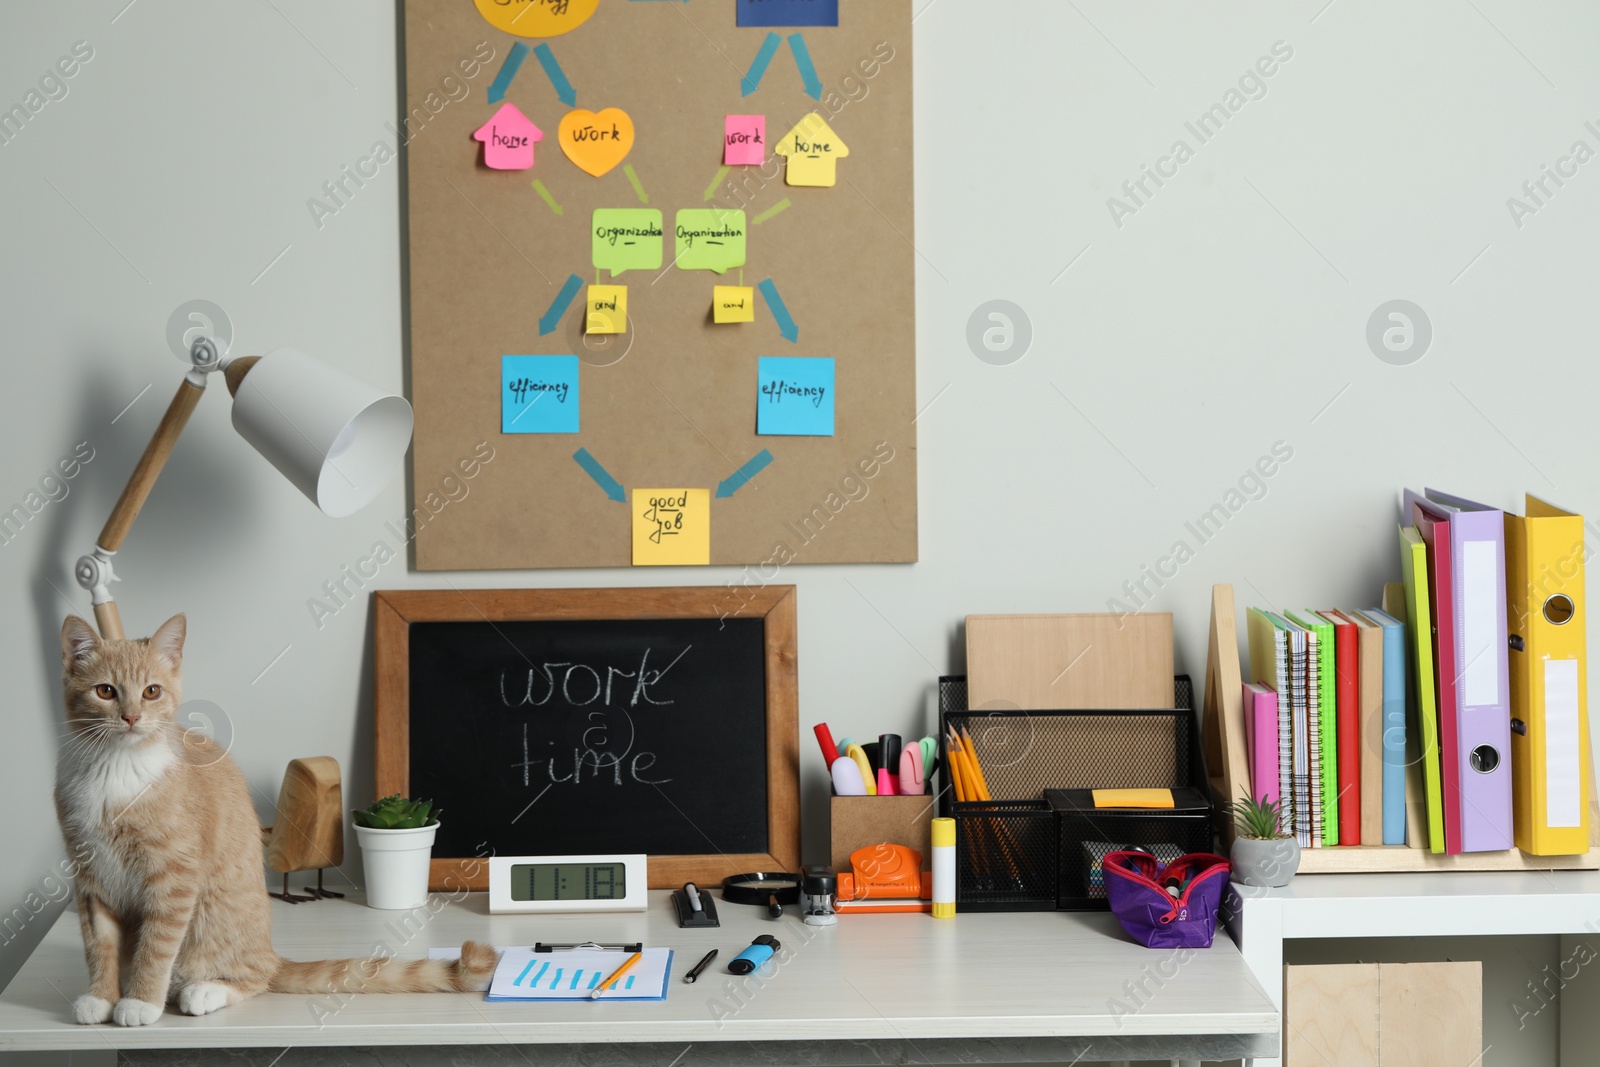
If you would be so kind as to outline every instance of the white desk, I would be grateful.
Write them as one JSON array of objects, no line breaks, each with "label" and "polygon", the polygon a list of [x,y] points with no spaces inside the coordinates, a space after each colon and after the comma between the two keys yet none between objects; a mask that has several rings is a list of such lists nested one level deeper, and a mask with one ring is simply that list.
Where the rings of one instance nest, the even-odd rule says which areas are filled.
[{"label": "white desk", "polygon": [[[1284,941],[1299,938],[1414,937],[1593,933],[1600,925],[1600,871],[1518,871],[1356,875],[1300,875],[1283,889],[1257,889],[1236,885],[1230,886],[1229,929],[1251,970],[1277,1006],[1282,1007]],[[1588,1015],[1574,1004],[1561,1010],[1562,1047],[1570,1046],[1569,1032],[1591,1024]],[[1256,1058],[1254,1067],[1277,1067],[1278,1059]]]},{"label": "white desk", "polygon": [[[201,1019],[168,1014],[151,1028],[81,1027],[70,1022],[69,1001],[87,988],[76,916],[65,913],[0,998],[0,1050],[235,1048],[521,1044],[531,1063],[571,1063],[607,1044],[633,1067],[740,1063],[842,1065],[891,1063],[1074,1062],[1132,1059],[1236,1059],[1277,1049],[1278,1012],[1225,934],[1181,964],[1173,953],[1146,950],[1127,939],[1108,913],[967,914],[945,922],[922,915],[846,916],[833,928],[808,928],[793,917],[773,922],[759,909],[718,902],[723,926],[715,930],[679,930],[665,892],[653,892],[647,913],[603,916],[488,916],[485,894],[475,894],[404,931],[401,913],[374,911],[352,900],[273,905],[275,946],[288,958],[366,957],[384,943],[405,959],[473,937],[499,944],[639,940],[676,949],[669,996],[665,1003],[487,1003],[480,994],[374,995],[345,999],[267,994]],[[791,953],[774,974],[743,979],[727,974],[724,965],[759,933],[773,933]],[[684,984],[682,974],[712,946],[721,954],[695,985]],[[1125,991],[1140,982],[1146,990],[1136,1001]]]}]

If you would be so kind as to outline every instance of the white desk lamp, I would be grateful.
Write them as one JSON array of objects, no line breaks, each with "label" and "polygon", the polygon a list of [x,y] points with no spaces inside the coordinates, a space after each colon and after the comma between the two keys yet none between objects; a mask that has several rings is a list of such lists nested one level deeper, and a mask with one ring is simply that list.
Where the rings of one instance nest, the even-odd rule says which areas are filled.
[{"label": "white desk lamp", "polygon": [[293,349],[280,349],[265,356],[229,357],[220,353],[211,338],[196,338],[189,354],[193,367],[184,378],[100,534],[93,553],[79,558],[75,568],[77,582],[91,593],[96,622],[104,639],[122,639],[125,633],[108,585],[117,579],[111,564],[200,398],[210,373],[221,370],[234,400],[232,419],[235,429],[323,512],[336,518],[351,514],[368,504],[387,483],[409,444],[413,426],[412,408],[403,397],[385,393]]}]

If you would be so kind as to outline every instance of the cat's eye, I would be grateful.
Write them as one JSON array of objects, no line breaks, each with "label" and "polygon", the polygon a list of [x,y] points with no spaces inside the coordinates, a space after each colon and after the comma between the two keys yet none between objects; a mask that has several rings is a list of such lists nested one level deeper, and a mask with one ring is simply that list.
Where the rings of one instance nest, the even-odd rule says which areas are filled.
[{"label": "cat's eye", "polygon": [[94,691],[97,696],[104,700],[112,700],[116,698],[116,689],[111,685],[102,683],[95,686]]},{"label": "cat's eye", "polygon": [[144,699],[149,700],[157,699],[161,694],[162,690],[160,685],[156,684],[151,684],[146,686],[143,693]]}]

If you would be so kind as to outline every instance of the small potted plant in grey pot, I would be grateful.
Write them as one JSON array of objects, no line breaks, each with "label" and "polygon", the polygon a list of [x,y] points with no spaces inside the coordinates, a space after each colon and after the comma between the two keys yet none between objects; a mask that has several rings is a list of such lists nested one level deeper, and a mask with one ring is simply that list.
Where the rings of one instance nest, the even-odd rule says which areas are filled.
[{"label": "small potted plant in grey pot", "polygon": [[367,809],[352,811],[357,836],[363,852],[368,907],[380,909],[408,909],[417,907],[427,902],[432,844],[440,821],[431,811],[432,801],[414,800],[393,795],[379,800]]},{"label": "small potted plant in grey pot", "polygon": [[1285,887],[1297,871],[1300,861],[1300,847],[1298,841],[1285,829],[1281,798],[1264,803],[1250,797],[1228,806],[1235,830],[1230,856],[1232,880],[1241,884],[1259,887]]}]

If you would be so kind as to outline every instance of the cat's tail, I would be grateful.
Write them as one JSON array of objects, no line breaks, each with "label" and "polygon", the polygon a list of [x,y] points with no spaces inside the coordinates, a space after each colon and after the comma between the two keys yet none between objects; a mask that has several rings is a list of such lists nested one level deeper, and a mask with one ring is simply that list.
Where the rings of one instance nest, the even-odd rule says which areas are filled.
[{"label": "cat's tail", "polygon": [[403,961],[390,958],[353,959],[300,962],[281,959],[268,987],[269,992],[297,994],[358,993],[409,993],[487,990],[498,962],[498,952],[490,946],[473,941],[463,943],[459,960],[437,959]]}]

